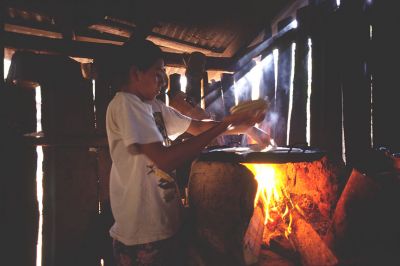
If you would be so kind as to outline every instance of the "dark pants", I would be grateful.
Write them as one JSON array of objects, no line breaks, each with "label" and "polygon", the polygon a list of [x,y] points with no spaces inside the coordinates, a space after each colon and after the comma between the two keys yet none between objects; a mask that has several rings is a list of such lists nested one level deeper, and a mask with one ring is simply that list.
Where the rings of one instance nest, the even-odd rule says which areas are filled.
[{"label": "dark pants", "polygon": [[114,239],[113,242],[113,249],[116,265],[121,266],[184,266],[185,264],[186,251],[183,244],[182,236],[179,234],[167,239],[149,243],[130,246],[127,246],[120,242]]}]

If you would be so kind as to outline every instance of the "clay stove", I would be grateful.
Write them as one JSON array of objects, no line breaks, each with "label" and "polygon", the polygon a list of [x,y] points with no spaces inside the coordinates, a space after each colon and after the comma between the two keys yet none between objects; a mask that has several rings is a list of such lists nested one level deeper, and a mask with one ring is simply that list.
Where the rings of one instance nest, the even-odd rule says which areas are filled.
[{"label": "clay stove", "polygon": [[189,183],[189,203],[194,215],[196,237],[202,249],[210,260],[206,265],[262,265],[263,260],[268,260],[270,266],[272,260],[286,260],[288,265],[294,264],[313,265],[336,265],[337,259],[321,239],[327,231],[337,198],[339,176],[343,169],[328,160],[324,152],[316,149],[281,147],[255,153],[250,147],[236,147],[215,149],[205,152],[193,163]]}]

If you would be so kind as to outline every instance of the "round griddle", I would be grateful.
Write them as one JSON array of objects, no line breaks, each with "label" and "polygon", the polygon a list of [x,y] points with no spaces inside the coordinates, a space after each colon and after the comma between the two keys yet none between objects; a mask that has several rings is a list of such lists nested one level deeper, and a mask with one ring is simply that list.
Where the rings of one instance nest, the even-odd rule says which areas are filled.
[{"label": "round griddle", "polygon": [[288,147],[274,147],[258,151],[255,150],[251,147],[214,147],[203,151],[197,160],[204,161],[233,162],[236,163],[279,163],[302,162],[312,162],[321,159],[325,154],[325,152],[315,148],[305,147],[306,148]]}]

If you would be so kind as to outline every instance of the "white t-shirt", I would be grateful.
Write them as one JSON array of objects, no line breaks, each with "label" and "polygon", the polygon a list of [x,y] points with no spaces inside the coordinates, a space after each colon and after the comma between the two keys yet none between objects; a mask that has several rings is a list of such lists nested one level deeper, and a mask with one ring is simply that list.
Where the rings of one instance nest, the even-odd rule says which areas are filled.
[{"label": "white t-shirt", "polygon": [[186,131],[189,126],[191,119],[181,114],[174,109],[157,100],[146,102],[141,101],[136,95],[123,92],[118,92],[108,106],[106,118],[107,133],[112,163],[110,178],[110,197],[111,207],[115,222],[110,231],[111,236],[126,245],[141,244],[165,239],[175,234],[181,225],[181,210],[182,204],[177,186],[174,179],[157,167],[146,155],[138,153],[134,154],[128,152],[127,146],[137,143],[144,144],[156,142],[168,143],[168,138],[162,134],[165,133],[172,139]]}]

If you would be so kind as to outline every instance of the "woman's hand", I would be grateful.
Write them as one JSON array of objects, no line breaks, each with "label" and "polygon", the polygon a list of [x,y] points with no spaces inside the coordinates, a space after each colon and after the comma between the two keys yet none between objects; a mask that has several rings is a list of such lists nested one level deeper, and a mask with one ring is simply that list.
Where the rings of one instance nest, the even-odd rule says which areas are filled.
[{"label": "woman's hand", "polygon": [[263,121],[265,117],[266,113],[266,111],[258,111],[250,110],[248,111],[240,112],[229,115],[224,118],[223,122],[230,124],[230,126],[235,128],[235,131],[245,131],[253,126],[257,123],[259,123]]},{"label": "woman's hand", "polygon": [[266,132],[256,127],[252,127],[245,133],[254,140],[257,144],[252,147],[253,150],[262,150],[269,146],[273,144],[271,140],[271,139],[270,135]]},{"label": "woman's hand", "polygon": [[266,114],[266,110],[257,111],[252,110],[248,111],[235,113],[225,117],[224,121],[225,121],[231,125],[229,130],[225,133],[232,134],[246,134],[254,140],[258,144],[253,146],[256,150],[261,150],[265,148],[271,144],[271,140],[270,135],[266,132],[254,126],[255,124],[260,123],[264,120]]}]

